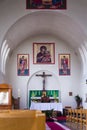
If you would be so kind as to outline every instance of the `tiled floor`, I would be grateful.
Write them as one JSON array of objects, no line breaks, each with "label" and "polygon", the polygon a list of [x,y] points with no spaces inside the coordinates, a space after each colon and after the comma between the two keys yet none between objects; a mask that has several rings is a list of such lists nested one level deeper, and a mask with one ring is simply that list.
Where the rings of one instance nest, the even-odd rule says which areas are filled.
[{"label": "tiled floor", "polygon": [[[63,123],[62,121],[62,124],[69,128],[71,130],[87,130],[85,126],[81,127],[80,123],[78,126],[77,123],[72,123],[64,121]],[[53,118],[55,122],[58,122],[58,120]],[[46,129],[46,130],[50,130],[47,126]],[[60,122],[60,124],[61,124],[61,123]]]},{"label": "tiled floor", "polygon": [[[59,126],[57,127],[59,128],[56,127],[56,130],[58,130],[58,128],[61,129],[66,130],[71,130],[71,129],[64,125],[58,122],[50,122],[48,123],[53,123]],[[52,130],[51,127],[50,129],[47,122],[46,126],[46,130]],[[53,130],[55,129],[55,125],[54,124],[54,128],[52,124],[52,126]]]},{"label": "tiled floor", "polygon": [[80,124],[77,125],[77,123],[71,123],[68,122],[64,124],[72,130],[86,130],[86,127],[84,125],[82,128]]},{"label": "tiled floor", "polygon": [[46,123],[46,130],[51,130],[48,126]]}]

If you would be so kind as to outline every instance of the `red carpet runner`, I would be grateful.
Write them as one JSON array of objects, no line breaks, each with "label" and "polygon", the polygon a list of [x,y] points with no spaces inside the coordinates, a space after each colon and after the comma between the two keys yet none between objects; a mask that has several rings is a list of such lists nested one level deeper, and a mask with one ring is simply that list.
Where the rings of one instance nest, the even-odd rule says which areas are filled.
[{"label": "red carpet runner", "polygon": [[50,129],[51,130],[70,130],[70,129],[64,126],[57,122],[46,122],[46,123]]}]

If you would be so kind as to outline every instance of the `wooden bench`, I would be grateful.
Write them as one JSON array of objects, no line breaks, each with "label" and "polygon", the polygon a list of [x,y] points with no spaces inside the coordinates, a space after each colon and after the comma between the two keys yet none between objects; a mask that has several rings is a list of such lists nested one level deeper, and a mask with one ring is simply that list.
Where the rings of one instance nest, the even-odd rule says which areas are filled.
[{"label": "wooden bench", "polygon": [[0,112],[0,130],[45,130],[45,113],[44,115],[41,111],[31,110],[7,110],[9,111],[4,111]]}]

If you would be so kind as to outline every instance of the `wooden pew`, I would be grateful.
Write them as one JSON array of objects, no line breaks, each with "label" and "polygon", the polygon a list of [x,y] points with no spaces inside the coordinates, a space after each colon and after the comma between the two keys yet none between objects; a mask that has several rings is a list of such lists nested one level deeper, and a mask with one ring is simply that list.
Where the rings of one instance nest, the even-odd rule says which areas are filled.
[{"label": "wooden pew", "polygon": [[41,111],[29,110],[9,110],[5,112],[0,112],[0,130],[45,130],[45,113],[44,115]]}]

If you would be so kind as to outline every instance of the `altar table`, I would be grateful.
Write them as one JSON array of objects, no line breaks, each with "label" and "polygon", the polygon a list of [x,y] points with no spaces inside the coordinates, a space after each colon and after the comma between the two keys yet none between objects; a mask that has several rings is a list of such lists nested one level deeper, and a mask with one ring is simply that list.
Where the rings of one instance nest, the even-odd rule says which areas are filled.
[{"label": "altar table", "polygon": [[31,103],[30,109],[33,110],[52,110],[52,109],[56,111],[61,111],[62,113],[63,108],[62,107],[62,103],[41,103],[35,102],[31,102]]}]

